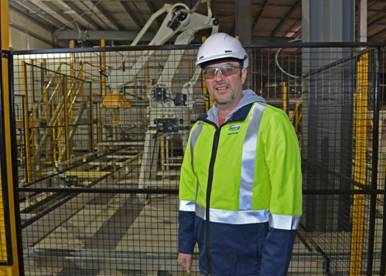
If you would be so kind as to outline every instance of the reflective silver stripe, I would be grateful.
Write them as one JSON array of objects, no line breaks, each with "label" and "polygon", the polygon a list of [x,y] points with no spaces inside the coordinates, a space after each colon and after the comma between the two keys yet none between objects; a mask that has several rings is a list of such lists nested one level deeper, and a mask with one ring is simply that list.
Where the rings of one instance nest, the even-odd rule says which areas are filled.
[{"label": "reflective silver stripe", "polygon": [[[268,210],[241,210],[233,211],[225,210],[210,208],[210,221],[213,222],[232,224],[243,224],[258,223],[269,222],[269,214]],[[201,205],[196,205],[196,215],[205,220],[206,216],[205,211],[205,207],[199,206]]]},{"label": "reflective silver stripe", "polygon": [[[190,143],[191,161],[191,165],[193,173],[196,177],[197,180],[197,178],[196,173],[194,167],[194,147],[201,132],[203,126],[203,122],[199,122],[196,124],[198,124],[196,128],[193,131],[190,138]],[[198,183],[196,183],[195,199],[197,199],[198,191]]]},{"label": "reflective silver stripe", "polygon": [[300,219],[301,218],[297,216],[281,215],[275,214],[271,214],[269,222],[270,227],[278,229],[289,230],[296,230],[298,226]]},{"label": "reflective silver stripe", "polygon": [[179,210],[182,211],[188,211],[195,212],[196,206],[196,205],[194,201],[180,200],[179,205]]},{"label": "reflective silver stripe", "polygon": [[193,159],[193,150],[196,143],[199,135],[201,132],[203,125],[203,123],[198,121],[197,126],[193,131],[190,138],[190,146],[192,161]]},{"label": "reflective silver stripe", "polygon": [[242,156],[242,161],[241,174],[240,185],[239,206],[241,210],[250,210],[252,206],[252,196],[254,177],[256,154],[256,148],[259,128],[262,115],[266,105],[255,103],[253,107],[251,118],[249,123],[243,147]]}]

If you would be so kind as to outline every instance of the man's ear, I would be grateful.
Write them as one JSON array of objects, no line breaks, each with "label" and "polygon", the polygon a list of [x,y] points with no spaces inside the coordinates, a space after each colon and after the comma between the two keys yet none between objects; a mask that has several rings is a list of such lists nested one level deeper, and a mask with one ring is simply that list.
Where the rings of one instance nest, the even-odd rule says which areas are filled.
[{"label": "man's ear", "polygon": [[244,84],[246,80],[247,76],[247,70],[246,68],[242,68],[241,73],[241,78],[242,84]]}]

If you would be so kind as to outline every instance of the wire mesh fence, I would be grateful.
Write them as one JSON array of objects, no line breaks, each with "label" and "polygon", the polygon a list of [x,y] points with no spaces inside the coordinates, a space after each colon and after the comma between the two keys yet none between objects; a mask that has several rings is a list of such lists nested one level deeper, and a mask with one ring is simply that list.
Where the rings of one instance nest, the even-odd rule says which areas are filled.
[{"label": "wire mesh fence", "polygon": [[[24,269],[25,275],[184,275],[176,264],[179,171],[190,126],[213,102],[209,97],[199,69],[194,66],[196,47],[136,47],[138,48],[81,49],[13,53],[13,85],[18,153],[18,188]],[[265,98],[267,102],[286,111],[297,132],[301,146],[303,166],[304,211],[288,275],[346,275],[377,274],[385,267],[384,220],[385,157],[386,114],[382,109],[384,74],[383,48],[338,47],[334,45],[319,47],[287,44],[280,48],[266,47],[252,47],[248,49],[250,61],[246,86]],[[198,275],[197,256],[195,252],[193,273]]]}]

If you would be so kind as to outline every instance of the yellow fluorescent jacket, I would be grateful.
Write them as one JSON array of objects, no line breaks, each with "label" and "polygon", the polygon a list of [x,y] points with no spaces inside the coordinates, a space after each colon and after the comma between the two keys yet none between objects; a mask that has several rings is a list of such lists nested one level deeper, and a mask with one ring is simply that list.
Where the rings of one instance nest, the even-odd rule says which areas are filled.
[{"label": "yellow fluorescent jacket", "polygon": [[302,190],[301,161],[297,137],[293,128],[286,114],[281,110],[263,103],[256,102],[236,111],[239,113],[220,127],[206,119],[198,120],[192,127],[185,153],[181,171],[179,195],[180,203],[180,211],[188,211],[195,212],[197,216],[206,219],[206,204],[208,184],[211,188],[209,217],[212,222],[235,224],[243,224],[269,222],[271,227],[279,229],[293,230],[297,228],[302,209]]}]

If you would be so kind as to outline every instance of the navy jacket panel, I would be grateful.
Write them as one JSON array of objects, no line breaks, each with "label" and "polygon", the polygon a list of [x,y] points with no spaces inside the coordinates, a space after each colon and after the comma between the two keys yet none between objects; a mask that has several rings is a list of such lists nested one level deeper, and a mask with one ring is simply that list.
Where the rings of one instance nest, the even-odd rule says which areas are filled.
[{"label": "navy jacket panel", "polygon": [[196,217],[194,212],[183,211],[179,211],[179,231],[178,252],[182,253],[191,254],[193,253],[194,247],[196,243],[196,239],[194,233],[194,227],[195,217]]},{"label": "navy jacket panel", "polygon": [[268,233],[265,239],[264,245],[262,253],[262,265],[260,269],[260,275],[269,276],[285,276],[287,272],[291,257],[292,253],[292,250],[296,235],[296,230],[286,230],[270,228]]},{"label": "navy jacket panel", "polygon": [[[217,223],[211,221],[210,226],[210,237],[209,242],[211,267],[213,276],[247,276],[251,275],[255,276],[259,274],[264,243],[269,231],[268,223],[245,224],[241,225]],[[205,221],[196,215],[195,222],[195,234],[197,238],[199,249],[199,268],[201,273],[207,276],[208,270],[207,256],[205,255],[206,241]]]}]

